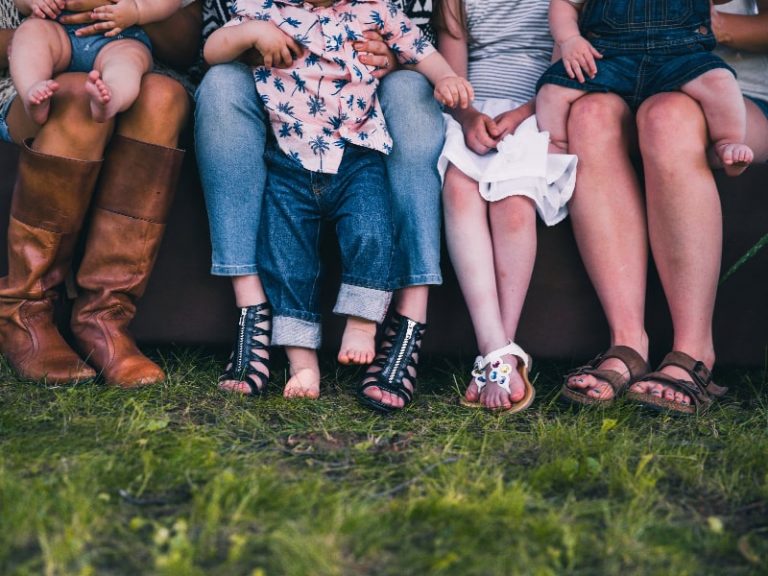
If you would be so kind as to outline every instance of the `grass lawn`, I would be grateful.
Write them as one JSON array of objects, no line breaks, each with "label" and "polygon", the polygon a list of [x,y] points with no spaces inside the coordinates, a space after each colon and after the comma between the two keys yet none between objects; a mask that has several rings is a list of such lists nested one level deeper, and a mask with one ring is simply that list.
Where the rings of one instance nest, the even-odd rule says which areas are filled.
[{"label": "grass lawn", "polygon": [[[531,410],[507,418],[457,407],[455,401],[471,363],[427,358],[416,403],[404,413],[382,418],[358,406],[352,393],[358,373],[327,362],[320,401],[285,401],[274,384],[268,398],[255,400],[220,394],[213,385],[220,361],[204,351],[176,348],[161,353],[170,375],[165,385],[130,393],[93,384],[53,388],[19,382],[0,364],[0,574],[338,575],[649,574],[768,574],[768,379],[764,371],[716,369],[717,382],[732,387],[728,397],[707,414],[696,418],[661,416],[622,402],[604,409],[572,410],[561,406],[556,397],[565,365],[544,362],[534,367],[538,397]],[[274,381],[284,383],[284,369],[278,368]]]}]

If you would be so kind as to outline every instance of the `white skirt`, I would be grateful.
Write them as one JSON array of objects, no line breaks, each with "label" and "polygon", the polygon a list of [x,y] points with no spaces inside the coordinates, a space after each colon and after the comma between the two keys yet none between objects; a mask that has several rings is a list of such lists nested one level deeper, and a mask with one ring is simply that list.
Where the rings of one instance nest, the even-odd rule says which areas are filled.
[{"label": "white skirt", "polygon": [[[520,123],[514,134],[507,135],[497,146],[497,150],[479,156],[466,146],[461,126],[454,118],[446,114],[446,137],[445,144],[438,162],[438,169],[443,180],[449,163],[454,165],[465,174],[478,182],[481,196],[490,203],[514,195],[521,195],[532,199],[542,220],[549,226],[556,224],[567,216],[567,204],[573,193],[576,175],[577,156],[568,154],[548,154],[549,132],[539,132],[534,115]],[[519,107],[521,103],[507,99],[476,100],[473,104],[476,109],[493,118],[504,112]]]}]

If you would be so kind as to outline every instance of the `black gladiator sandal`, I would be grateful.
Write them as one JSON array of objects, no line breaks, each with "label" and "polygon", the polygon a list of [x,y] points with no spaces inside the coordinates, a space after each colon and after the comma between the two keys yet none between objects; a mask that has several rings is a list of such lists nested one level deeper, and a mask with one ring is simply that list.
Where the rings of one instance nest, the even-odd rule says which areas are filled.
[{"label": "black gladiator sandal", "polygon": [[[390,413],[401,409],[380,402],[366,395],[365,391],[372,387],[377,387],[382,390],[398,396],[404,400],[404,407],[412,402],[416,381],[416,371],[421,344],[426,325],[394,312],[385,326],[378,353],[374,361],[369,366],[357,392],[358,399],[363,404],[379,412]],[[410,385],[410,390],[405,386],[404,381]]]},{"label": "black gladiator sandal", "polygon": [[[266,388],[269,377],[269,348],[272,330],[271,322],[272,318],[270,304],[266,302],[258,305],[243,307],[239,319],[237,336],[226,371],[217,378],[219,382],[232,380],[246,383],[249,388],[248,396],[259,396],[266,393]],[[254,367],[252,363],[263,366],[264,370]]]}]

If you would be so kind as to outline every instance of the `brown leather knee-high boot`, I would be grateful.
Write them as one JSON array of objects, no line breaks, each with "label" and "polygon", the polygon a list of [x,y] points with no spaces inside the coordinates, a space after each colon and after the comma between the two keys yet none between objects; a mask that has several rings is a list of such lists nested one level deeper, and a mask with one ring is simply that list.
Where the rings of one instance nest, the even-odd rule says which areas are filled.
[{"label": "brown leather knee-high boot", "polygon": [[166,377],[162,369],[140,352],[127,329],[136,312],[135,300],[143,294],[156,258],[164,231],[167,217],[173,198],[184,154],[181,150],[154,145],[116,135],[112,139],[106,155],[96,196],[84,256],[77,275],[79,294],[73,308],[72,329],[81,351],[88,362],[100,372],[107,383],[124,387],[134,387],[160,382]]},{"label": "brown leather knee-high boot", "polygon": [[26,141],[20,155],[17,180],[13,195],[8,233],[9,274],[0,280],[0,350],[20,377],[55,383],[65,383],[93,378],[95,374],[67,344],[53,323],[53,311],[56,294],[53,288],[61,284],[70,268],[73,249],[87,209],[101,165],[101,161],[84,161],[34,152]]}]

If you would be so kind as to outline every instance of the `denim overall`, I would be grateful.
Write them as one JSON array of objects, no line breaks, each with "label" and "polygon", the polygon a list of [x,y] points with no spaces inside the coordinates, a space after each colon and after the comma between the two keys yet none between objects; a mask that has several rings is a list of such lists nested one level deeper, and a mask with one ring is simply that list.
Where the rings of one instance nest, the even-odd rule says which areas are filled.
[{"label": "denim overall", "polygon": [[537,85],[537,91],[543,84],[550,83],[588,92],[613,92],[624,98],[634,111],[648,97],[661,92],[674,91],[709,70],[723,68],[733,71],[724,61],[712,53],[716,43],[710,24],[710,5],[708,0],[587,0],[580,19],[581,33],[604,57],[596,61],[597,73],[594,79],[587,78],[584,84],[568,77],[561,60],[552,65],[542,76]]}]

